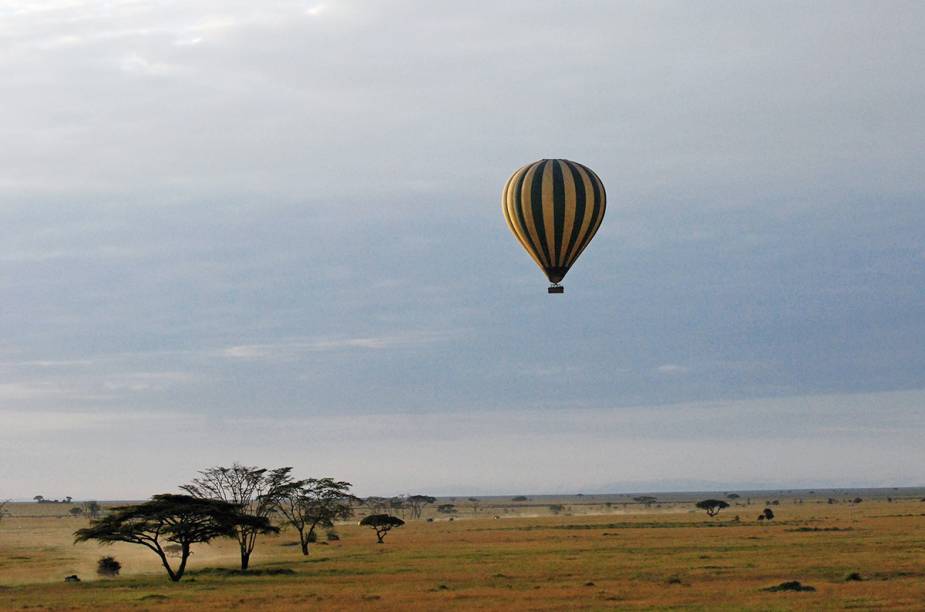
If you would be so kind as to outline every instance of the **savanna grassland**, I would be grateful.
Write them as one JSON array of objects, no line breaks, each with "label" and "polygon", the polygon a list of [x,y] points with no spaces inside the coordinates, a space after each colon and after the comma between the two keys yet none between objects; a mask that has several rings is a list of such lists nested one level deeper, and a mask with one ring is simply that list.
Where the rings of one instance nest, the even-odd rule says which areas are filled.
[{"label": "savanna grassland", "polygon": [[[695,497],[656,504],[608,503],[589,497],[515,503],[484,499],[477,513],[461,501],[455,521],[428,508],[427,520],[415,520],[387,535],[384,545],[376,545],[374,533],[353,523],[336,526],[341,540],[315,544],[308,558],[301,555],[291,531],[259,540],[248,576],[234,574],[238,555],[233,540],[195,547],[189,572],[180,583],[170,583],[154,554],[141,547],[123,544],[105,547],[92,543],[72,544],[72,531],[87,524],[87,519],[61,516],[67,509],[43,504],[11,504],[11,515],[0,521],[0,609],[61,610],[179,610],[420,609],[687,609],[691,610],[888,609],[925,609],[925,505],[918,496],[899,499],[866,499],[860,504],[828,503],[824,497],[802,500],[781,497],[772,522],[755,521],[766,499],[739,500],[712,519],[692,508]],[[96,560],[102,555],[113,555],[124,565],[120,577],[106,579],[95,576]],[[794,579],[816,591],[770,592],[763,589]],[[81,583],[64,583],[63,577],[78,573]],[[565,506],[558,515],[550,513],[552,503]]]}]

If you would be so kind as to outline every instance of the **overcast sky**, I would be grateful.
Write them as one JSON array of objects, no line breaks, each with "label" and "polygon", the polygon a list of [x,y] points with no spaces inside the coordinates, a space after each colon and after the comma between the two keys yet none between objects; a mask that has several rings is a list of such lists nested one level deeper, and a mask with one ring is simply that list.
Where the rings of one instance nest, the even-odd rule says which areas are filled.
[{"label": "overcast sky", "polygon": [[[4,0],[0,16],[0,496],[135,498],[169,490],[215,464],[293,465],[298,474],[350,479],[360,494],[638,491],[710,484],[718,487],[925,484],[925,36],[925,4],[918,2],[509,2]],[[609,190],[602,229],[565,280],[566,295],[547,296],[545,278],[509,233],[500,210],[500,188],[516,167],[543,157],[567,157],[595,169]]]}]

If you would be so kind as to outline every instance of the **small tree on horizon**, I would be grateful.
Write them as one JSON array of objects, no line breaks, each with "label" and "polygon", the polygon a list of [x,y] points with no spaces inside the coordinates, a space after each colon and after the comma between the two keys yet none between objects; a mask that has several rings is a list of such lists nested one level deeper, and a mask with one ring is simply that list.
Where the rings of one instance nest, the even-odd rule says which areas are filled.
[{"label": "small tree on horizon", "polygon": [[360,526],[367,526],[372,528],[376,531],[377,541],[378,544],[384,544],[383,538],[391,529],[403,526],[405,523],[402,519],[386,514],[375,514],[364,517],[359,523]]},{"label": "small tree on horizon", "polygon": [[389,499],[388,503],[389,513],[392,514],[396,513],[401,515],[401,518],[404,518],[407,507],[407,500],[405,496],[396,496]]},{"label": "small tree on horizon", "polygon": [[436,498],[431,496],[418,494],[408,496],[406,499],[411,511],[411,519],[420,519],[425,506],[436,502]]},{"label": "small tree on horizon", "polygon": [[705,510],[708,516],[713,517],[717,515],[722,509],[729,507],[729,504],[725,501],[713,499],[708,499],[697,502],[695,506],[700,509]]},{"label": "small tree on horizon", "polygon": [[[139,504],[114,508],[104,517],[93,521],[90,526],[74,532],[75,543],[93,540],[106,544],[125,542],[144,546],[157,554],[171,581],[178,582],[184,575],[192,544],[205,543],[220,537],[234,537],[243,520],[247,521],[253,529],[260,530],[271,526],[266,518],[242,515],[240,505],[218,500],[197,498],[187,495],[162,494],[153,496],[150,501]],[[180,561],[176,569],[171,566],[164,548],[168,544],[180,545]]]},{"label": "small tree on horizon", "polygon": [[370,510],[370,512],[375,514],[380,513],[384,513],[387,509],[389,504],[389,500],[383,497],[377,496],[368,496],[363,501],[364,505]]},{"label": "small tree on horizon", "polygon": [[652,496],[638,496],[633,498],[635,502],[642,504],[647,508],[648,508],[657,501],[657,498]]},{"label": "small tree on horizon", "polygon": [[81,507],[84,514],[86,514],[89,518],[94,519],[99,518],[101,511],[101,507],[98,501],[90,501],[82,502]]}]

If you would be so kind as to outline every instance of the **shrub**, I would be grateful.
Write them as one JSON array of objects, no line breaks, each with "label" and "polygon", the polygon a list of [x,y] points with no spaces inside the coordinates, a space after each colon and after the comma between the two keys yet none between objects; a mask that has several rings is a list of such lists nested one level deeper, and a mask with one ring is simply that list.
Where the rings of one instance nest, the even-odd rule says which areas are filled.
[{"label": "shrub", "polygon": [[769,587],[761,590],[772,592],[799,591],[810,592],[817,590],[814,587],[802,584],[798,581],[787,581],[789,582],[784,582],[776,586]]},{"label": "shrub", "polygon": [[97,565],[97,574],[107,577],[114,577],[118,575],[121,569],[121,563],[111,556],[99,558]]},{"label": "shrub", "polygon": [[334,531],[327,531],[326,534],[326,539],[329,541],[339,541],[340,537],[338,533]]}]

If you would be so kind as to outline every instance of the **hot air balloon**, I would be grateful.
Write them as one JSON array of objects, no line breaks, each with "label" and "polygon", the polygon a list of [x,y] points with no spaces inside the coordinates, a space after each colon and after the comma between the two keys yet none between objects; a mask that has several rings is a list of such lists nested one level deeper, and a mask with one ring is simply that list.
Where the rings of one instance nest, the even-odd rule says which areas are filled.
[{"label": "hot air balloon", "polygon": [[564,289],[559,283],[594,236],[602,221],[606,206],[606,195],[602,181],[593,171],[581,164],[563,159],[544,159],[522,166],[508,179],[502,194],[502,211],[509,227],[523,247],[547,276],[550,282],[549,293],[563,293]]}]

